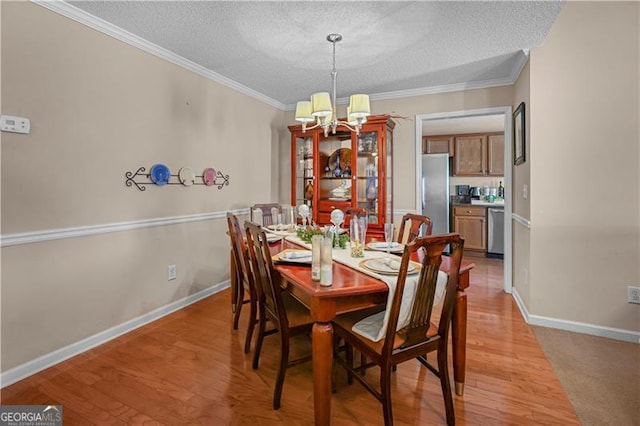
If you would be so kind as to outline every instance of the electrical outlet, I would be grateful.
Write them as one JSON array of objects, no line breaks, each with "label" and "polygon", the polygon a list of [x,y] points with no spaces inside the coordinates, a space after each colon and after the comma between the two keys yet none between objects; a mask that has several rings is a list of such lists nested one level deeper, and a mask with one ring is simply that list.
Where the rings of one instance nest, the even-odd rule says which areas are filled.
[{"label": "electrical outlet", "polygon": [[640,304],[640,287],[636,286],[628,286],[628,302],[631,303]]},{"label": "electrical outlet", "polygon": [[177,277],[177,266],[175,265],[169,265],[167,271],[167,279],[168,281],[175,280]]}]

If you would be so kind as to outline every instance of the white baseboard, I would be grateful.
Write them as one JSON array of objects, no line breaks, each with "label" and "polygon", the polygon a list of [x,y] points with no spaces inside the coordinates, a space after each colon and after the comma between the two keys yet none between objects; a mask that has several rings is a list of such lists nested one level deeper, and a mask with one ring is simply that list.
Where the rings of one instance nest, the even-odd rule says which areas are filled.
[{"label": "white baseboard", "polygon": [[59,349],[6,371],[0,375],[0,388],[3,388],[86,351],[136,329],[223,290],[230,286],[230,281],[226,280],[181,299],[156,309],[143,315]]},{"label": "white baseboard", "polygon": [[585,334],[617,340],[640,344],[640,331],[635,331],[601,326],[597,325],[535,315],[529,314],[525,305],[515,287],[513,288],[512,295],[525,320],[528,324],[533,325],[557,329]]}]

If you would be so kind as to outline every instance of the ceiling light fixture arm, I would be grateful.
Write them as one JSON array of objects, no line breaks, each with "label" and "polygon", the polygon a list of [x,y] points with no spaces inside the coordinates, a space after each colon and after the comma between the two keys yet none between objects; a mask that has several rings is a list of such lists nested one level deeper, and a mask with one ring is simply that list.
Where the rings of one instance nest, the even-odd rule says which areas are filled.
[{"label": "ceiling light fixture arm", "polygon": [[[333,61],[331,74],[332,82],[332,93],[322,92],[313,94],[310,101],[301,101],[297,103],[296,110],[296,120],[302,122],[302,128],[303,132],[319,127],[323,128],[326,137],[330,131],[334,134],[339,126],[345,127],[349,130],[359,135],[362,125],[366,122],[366,118],[370,113],[369,96],[362,94],[351,95],[349,105],[347,109],[347,121],[338,121],[336,107],[337,89],[336,48],[336,43],[342,40],[341,34],[329,34],[326,39],[332,43]],[[317,122],[309,128],[306,124],[313,122]]]}]

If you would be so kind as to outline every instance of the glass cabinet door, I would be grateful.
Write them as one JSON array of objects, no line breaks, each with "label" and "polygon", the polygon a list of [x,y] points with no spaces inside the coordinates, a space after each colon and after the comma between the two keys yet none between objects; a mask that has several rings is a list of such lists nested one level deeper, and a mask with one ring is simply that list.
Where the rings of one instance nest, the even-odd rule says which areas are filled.
[{"label": "glass cabinet door", "polygon": [[319,176],[318,201],[316,221],[321,224],[330,223],[330,214],[332,210],[337,209],[344,211],[352,205],[352,197],[353,157],[351,136],[350,132],[343,132],[339,131],[326,137],[321,133],[318,145],[318,172]]},{"label": "glass cabinet door", "polygon": [[362,132],[357,137],[356,148],[357,152],[356,171],[356,183],[357,207],[364,208],[367,214],[369,224],[376,224],[380,223],[379,188],[379,178],[380,174],[379,161],[378,132]]},{"label": "glass cabinet door", "polygon": [[311,208],[314,194],[314,163],[313,136],[308,136],[302,137],[296,136],[292,147],[295,157],[295,170],[293,174],[294,194],[295,205],[298,206],[302,204],[307,204]]}]

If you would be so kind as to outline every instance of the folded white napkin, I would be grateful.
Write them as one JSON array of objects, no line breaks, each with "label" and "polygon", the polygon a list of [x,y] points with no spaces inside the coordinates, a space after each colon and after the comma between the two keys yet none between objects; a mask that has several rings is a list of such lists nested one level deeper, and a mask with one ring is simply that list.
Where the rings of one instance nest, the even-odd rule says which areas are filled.
[{"label": "folded white napkin", "polygon": [[401,243],[395,242],[388,243],[384,242],[374,242],[370,244],[371,249],[372,248],[381,249],[385,249],[388,247],[391,249],[395,249],[399,248],[403,245]]},{"label": "folded white napkin", "polygon": [[[381,340],[385,337],[388,320],[388,314],[393,296],[393,292],[390,287],[387,307],[384,311],[365,318],[352,326],[353,331],[373,341],[377,342]],[[396,330],[402,329],[409,323],[410,317],[410,307],[415,294],[415,288],[416,280],[408,280],[405,283],[405,289],[403,296]],[[448,275],[439,270],[436,286],[436,290],[434,300],[434,306],[438,304],[442,300],[448,279]]]},{"label": "folded white napkin", "polygon": [[285,259],[298,259],[311,258],[311,252],[309,251],[290,251],[282,253],[281,257]]}]

